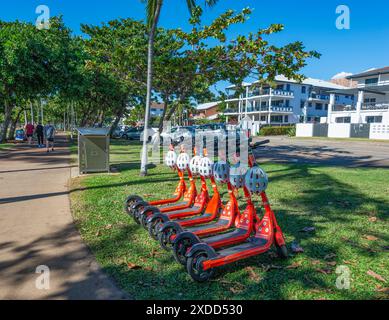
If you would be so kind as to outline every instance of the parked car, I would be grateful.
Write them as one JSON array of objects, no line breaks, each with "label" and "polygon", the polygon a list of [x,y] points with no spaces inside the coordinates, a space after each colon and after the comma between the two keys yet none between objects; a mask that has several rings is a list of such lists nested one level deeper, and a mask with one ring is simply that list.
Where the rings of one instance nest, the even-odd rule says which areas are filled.
[{"label": "parked car", "polygon": [[[143,141],[143,135],[144,127],[130,127],[130,128],[123,132],[122,137],[124,139],[132,140],[136,140]],[[151,139],[155,132],[153,129],[149,129],[148,132],[148,141],[151,141]]]}]

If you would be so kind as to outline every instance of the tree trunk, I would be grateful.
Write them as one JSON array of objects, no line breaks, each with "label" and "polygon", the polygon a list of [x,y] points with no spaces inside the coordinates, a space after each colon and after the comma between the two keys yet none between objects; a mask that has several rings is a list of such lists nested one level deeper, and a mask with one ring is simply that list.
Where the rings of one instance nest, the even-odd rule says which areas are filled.
[{"label": "tree trunk", "polygon": [[22,108],[21,107],[17,114],[15,119],[12,121],[10,129],[8,133],[8,140],[10,140],[14,139],[15,134],[16,126],[19,121],[21,114],[22,113],[24,109]]},{"label": "tree trunk", "polygon": [[162,4],[162,0],[157,0],[155,11],[153,14],[153,19],[151,27],[149,32],[148,53],[147,79],[147,86],[146,101],[144,130],[143,143],[141,163],[140,176],[147,176],[147,162],[148,164],[147,153],[148,130],[150,107],[151,102],[152,80],[153,69],[154,41],[155,33],[159,18]]},{"label": "tree trunk", "polygon": [[5,142],[6,140],[8,128],[11,121],[12,112],[12,108],[8,103],[6,100],[4,103],[4,121],[2,130],[0,138],[0,142]]},{"label": "tree trunk", "polygon": [[163,112],[161,116],[158,128],[159,133],[162,133],[163,129],[163,126],[164,120],[166,116],[168,103],[167,99],[164,99],[164,107]]}]

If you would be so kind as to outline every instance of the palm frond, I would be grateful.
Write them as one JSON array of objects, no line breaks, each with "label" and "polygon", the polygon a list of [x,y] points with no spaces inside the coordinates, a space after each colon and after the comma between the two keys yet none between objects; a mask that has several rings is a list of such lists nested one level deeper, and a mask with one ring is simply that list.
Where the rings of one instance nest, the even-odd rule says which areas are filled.
[{"label": "palm frond", "polygon": [[157,5],[158,0],[144,0],[141,2],[146,2],[146,14],[147,22],[146,22],[148,27],[151,28],[153,21],[155,17]]}]

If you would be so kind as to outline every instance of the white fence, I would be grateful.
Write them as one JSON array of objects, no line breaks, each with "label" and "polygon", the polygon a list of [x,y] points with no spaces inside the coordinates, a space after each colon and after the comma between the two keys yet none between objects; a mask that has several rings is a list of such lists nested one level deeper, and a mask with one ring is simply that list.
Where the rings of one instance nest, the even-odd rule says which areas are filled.
[{"label": "white fence", "polygon": [[389,123],[388,125],[378,124],[372,124],[370,127],[370,139],[388,139],[389,141]]},{"label": "white fence", "polygon": [[306,124],[300,123],[302,124],[297,124],[296,129],[296,136],[299,137],[312,137],[313,135],[313,124]]},{"label": "white fence", "polygon": [[301,123],[296,125],[296,137],[319,137],[342,138],[367,138],[374,139],[389,140],[389,124],[351,124],[347,123],[315,124],[303,124]]},{"label": "white fence", "polygon": [[328,137],[335,138],[348,138],[350,137],[351,125],[346,123],[335,123],[333,124],[329,124],[328,129]]}]

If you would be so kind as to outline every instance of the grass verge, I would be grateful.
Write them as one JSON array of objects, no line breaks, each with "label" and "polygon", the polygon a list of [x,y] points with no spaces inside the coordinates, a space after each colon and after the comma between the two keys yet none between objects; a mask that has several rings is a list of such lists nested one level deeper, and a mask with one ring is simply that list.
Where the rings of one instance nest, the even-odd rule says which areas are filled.
[{"label": "grass verge", "polygon": [[[389,169],[348,169],[337,167],[323,167],[303,165],[262,164],[270,178],[268,194],[279,223],[284,231],[289,249],[292,242],[296,241],[304,248],[304,253],[292,255],[285,262],[275,258],[273,252],[238,262],[220,269],[215,279],[208,283],[198,284],[193,282],[182,267],[175,262],[170,253],[166,253],[150,238],[146,232],[122,212],[123,201],[128,194],[138,194],[148,199],[166,198],[174,189],[177,181],[175,173],[161,165],[151,168],[147,177],[139,177],[139,160],[140,148],[138,144],[113,140],[111,148],[111,162],[119,172],[112,174],[95,174],[73,180],[71,199],[74,218],[83,238],[89,246],[106,272],[112,276],[121,287],[137,299],[373,299],[388,298],[389,265],[388,253],[389,231],[388,219],[389,213]],[[336,287],[337,278],[342,274],[335,273],[340,265],[350,271],[351,289],[341,290]],[[316,231],[307,233],[300,231],[305,227],[314,227]],[[225,189],[221,188],[225,196]]]}]

